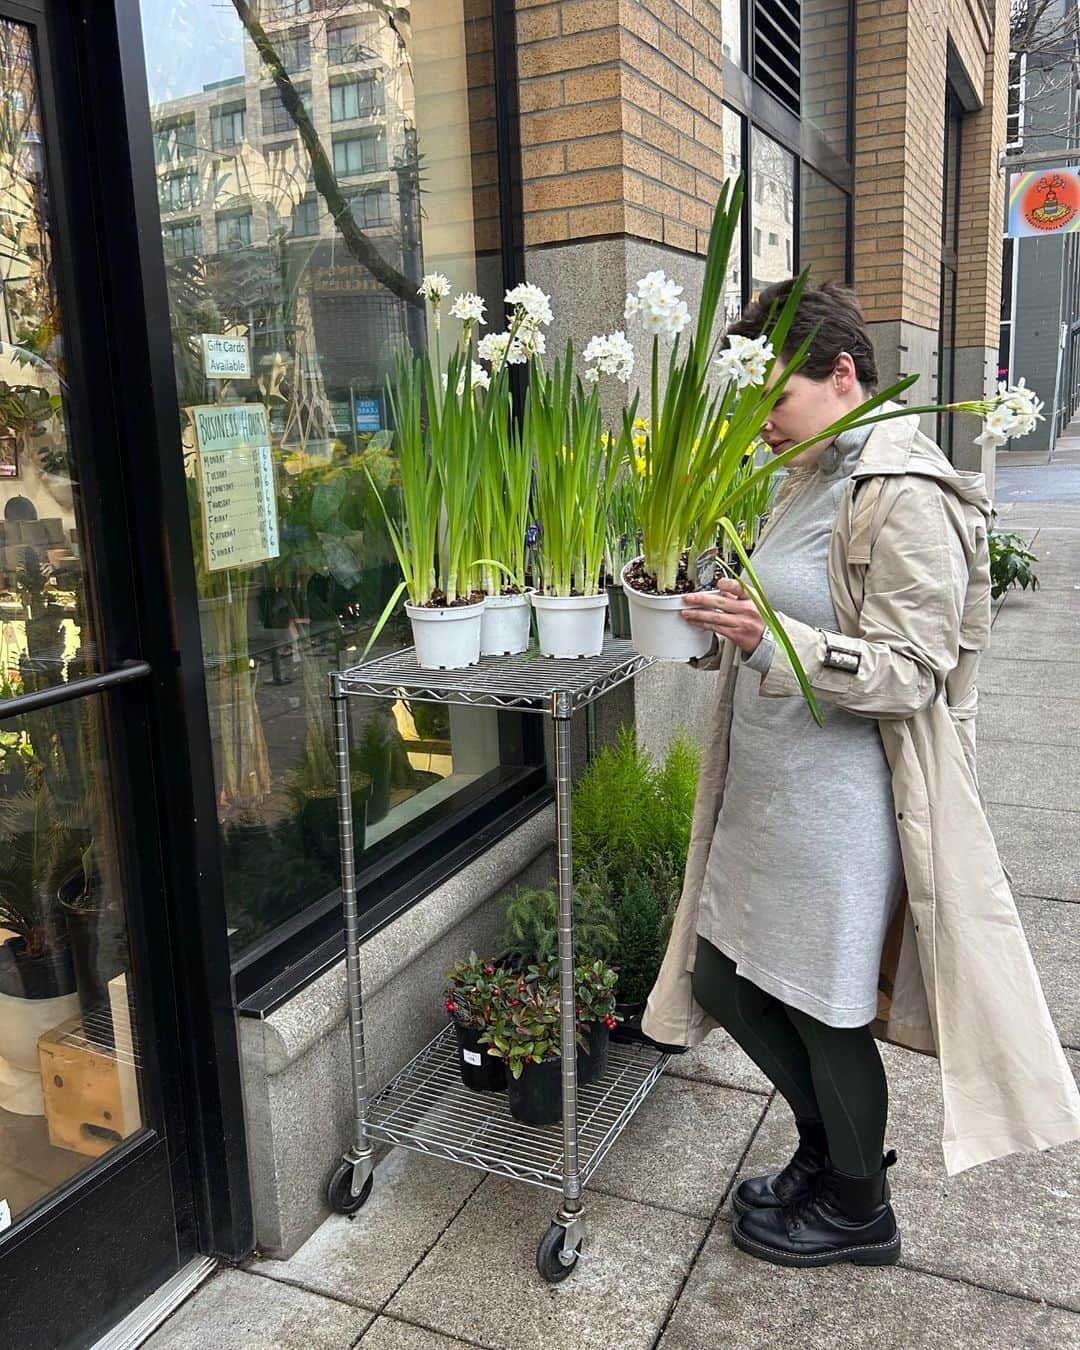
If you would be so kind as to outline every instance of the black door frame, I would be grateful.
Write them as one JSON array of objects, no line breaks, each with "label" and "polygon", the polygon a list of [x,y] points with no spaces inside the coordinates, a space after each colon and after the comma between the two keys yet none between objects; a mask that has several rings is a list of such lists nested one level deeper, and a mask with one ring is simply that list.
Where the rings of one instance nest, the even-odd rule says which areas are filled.
[{"label": "black door frame", "polygon": [[[104,672],[146,662],[102,693],[115,763],[132,772],[116,775],[117,803],[130,823],[127,874],[135,994],[147,1035],[141,1047],[160,1116],[145,1134],[115,1149],[0,1237],[6,1324],[32,1329],[34,1346],[82,1346],[94,1340],[195,1252],[241,1258],[254,1247],[238,1048],[220,876],[217,872],[216,819],[197,606],[177,599],[195,594],[180,458],[167,453],[176,438],[168,323],[155,329],[148,316],[167,312],[158,233],[139,235],[154,183],[137,3],[119,0],[114,9],[85,0],[17,0],[0,5],[0,15],[35,28],[52,215],[58,240],[57,275],[83,516],[90,539],[92,601]],[[149,176],[132,168],[128,127],[139,153],[151,156]],[[176,1219],[167,1242],[151,1221],[166,1212]]]}]

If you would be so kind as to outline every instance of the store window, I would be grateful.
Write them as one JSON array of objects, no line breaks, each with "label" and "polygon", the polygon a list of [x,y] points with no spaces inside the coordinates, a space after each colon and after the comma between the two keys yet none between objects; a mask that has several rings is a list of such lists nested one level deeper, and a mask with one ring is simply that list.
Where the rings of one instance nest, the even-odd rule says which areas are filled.
[{"label": "store window", "polygon": [[[731,108],[725,105],[723,112],[724,162],[725,177],[730,179],[738,176],[743,170],[743,151],[744,119]],[[737,233],[733,241],[724,289],[724,306],[725,322],[732,323],[738,318],[743,308],[742,285],[742,236]]]},{"label": "store window", "polygon": [[[281,128],[281,87],[268,87],[255,42],[233,6],[210,0],[141,0],[154,124],[195,116],[202,181],[214,183],[215,231],[199,236],[198,222],[162,225],[177,379],[176,454],[183,454],[201,625],[230,943],[243,970],[286,928],[290,934],[337,905],[338,843],[327,675],[357,661],[397,582],[398,565],[370,484],[373,478],[396,511],[394,431],[385,384],[401,351],[425,351],[429,334],[417,287],[424,272],[445,272],[455,288],[483,294],[494,324],[503,307],[492,79],[490,16],[483,3],[470,3],[468,33],[460,4],[415,6],[406,24],[398,7],[356,3],[329,22],[311,22],[302,126]],[[490,710],[351,699],[349,705],[357,847],[362,874],[390,888],[442,856],[439,832],[544,777],[535,735],[524,716]],[[207,490],[209,465],[233,474],[252,510],[242,523]],[[207,362],[203,334],[234,344],[240,355],[231,374]],[[375,656],[409,642],[407,622],[396,616],[378,640]],[[262,6],[262,28],[271,43],[291,41],[290,11],[274,21]],[[345,135],[331,128],[355,107],[378,124]],[[276,109],[269,124],[243,119],[252,106]],[[375,172],[382,176],[362,189],[350,177]],[[311,180],[312,159],[330,170]],[[206,114],[208,92],[220,101]]]},{"label": "store window", "polygon": [[753,298],[766,286],[783,279],[791,274],[794,249],[795,157],[777,142],[754,126],[751,132],[751,175],[753,182],[753,200],[752,217],[754,232],[751,290]]},{"label": "store window", "polygon": [[740,67],[744,66],[742,0],[721,0],[721,43],[724,56]]},{"label": "store window", "polygon": [[[141,1060],[133,1054],[135,1010],[128,991],[129,960],[125,895],[114,828],[114,779],[109,766],[106,695],[86,693],[13,715],[7,706],[0,734],[0,1232],[142,1127]],[[43,142],[35,49],[28,27],[0,18],[0,204],[3,221],[0,284],[0,706],[102,672],[100,599],[87,564],[88,530],[69,420],[71,342],[54,270],[61,245],[54,233],[50,171]],[[22,1337],[7,1318],[7,1294],[0,1321],[9,1328],[3,1343],[14,1347]]]},{"label": "store window", "polygon": [[841,153],[846,153],[848,145],[849,115],[850,27],[851,0],[801,0],[801,117]]},{"label": "store window", "polygon": [[820,285],[824,281],[848,282],[849,198],[846,193],[808,165],[804,165],[801,174],[801,265],[810,267],[812,284]]},{"label": "store window", "polygon": [[370,117],[385,111],[385,97],[382,83],[375,76],[366,76],[356,79],[344,80],[332,83],[330,88],[331,104],[331,121],[337,122]]},{"label": "store window", "polygon": [[[963,107],[950,85],[946,95],[942,203],[940,309],[937,399],[942,404],[953,401],[955,385],[955,347],[961,170]],[[938,444],[951,460],[953,451],[954,421],[948,415],[938,414]]]}]

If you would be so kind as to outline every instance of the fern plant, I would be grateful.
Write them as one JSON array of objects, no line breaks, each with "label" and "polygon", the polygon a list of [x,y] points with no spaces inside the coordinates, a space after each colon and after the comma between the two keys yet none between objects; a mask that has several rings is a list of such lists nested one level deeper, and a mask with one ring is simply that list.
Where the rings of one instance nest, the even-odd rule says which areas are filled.
[{"label": "fern plant", "polygon": [[[495,949],[497,962],[521,969],[534,965],[552,965],[558,961],[558,899],[555,883],[543,889],[517,889],[506,905],[506,928],[497,941]],[[611,959],[616,948],[615,915],[605,889],[584,873],[576,880],[573,897],[576,960]]]},{"label": "fern plant", "polygon": [[1012,587],[1038,589],[1039,581],[1031,565],[1038,562],[1038,558],[1026,546],[1021,536],[1013,532],[1002,532],[991,530],[988,537],[992,590],[992,598],[999,599]]}]

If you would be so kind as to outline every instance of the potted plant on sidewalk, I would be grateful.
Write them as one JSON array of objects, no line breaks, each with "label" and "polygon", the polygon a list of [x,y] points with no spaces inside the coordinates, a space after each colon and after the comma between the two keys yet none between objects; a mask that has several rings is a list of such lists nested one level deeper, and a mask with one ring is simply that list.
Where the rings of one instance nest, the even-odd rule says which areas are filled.
[{"label": "potted plant on sidewalk", "polygon": [[575,971],[576,1019],[583,1038],[578,1058],[578,1081],[581,1086],[587,1086],[601,1079],[607,1064],[609,1035],[621,1019],[616,1010],[616,988],[619,978],[617,972],[603,961],[596,960],[578,965]]},{"label": "potted plant on sidewalk", "polygon": [[479,1037],[489,1055],[503,1064],[508,1072],[506,1084],[509,1110],[516,1120],[533,1125],[551,1125],[562,1119],[560,1034],[561,1006],[557,984],[540,976],[534,967],[534,979],[523,974],[503,992],[503,996],[493,1009],[491,1026]]}]

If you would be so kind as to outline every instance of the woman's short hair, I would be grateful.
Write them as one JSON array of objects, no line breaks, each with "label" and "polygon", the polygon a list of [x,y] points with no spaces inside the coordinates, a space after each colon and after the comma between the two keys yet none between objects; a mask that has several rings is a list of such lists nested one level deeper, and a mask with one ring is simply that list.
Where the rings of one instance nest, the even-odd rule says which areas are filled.
[{"label": "woman's short hair", "polygon": [[[807,286],[803,292],[781,356],[787,361],[816,328],[805,360],[798,372],[813,380],[824,380],[830,376],[841,353],[846,352],[852,357],[859,382],[868,390],[876,389],[878,381],[875,353],[858,299],[852,290],[829,280],[819,287]],[[751,302],[738,321],[728,326],[727,333],[756,338],[767,331],[787,300],[796,279],[789,278],[762,290],[756,300]]]}]

